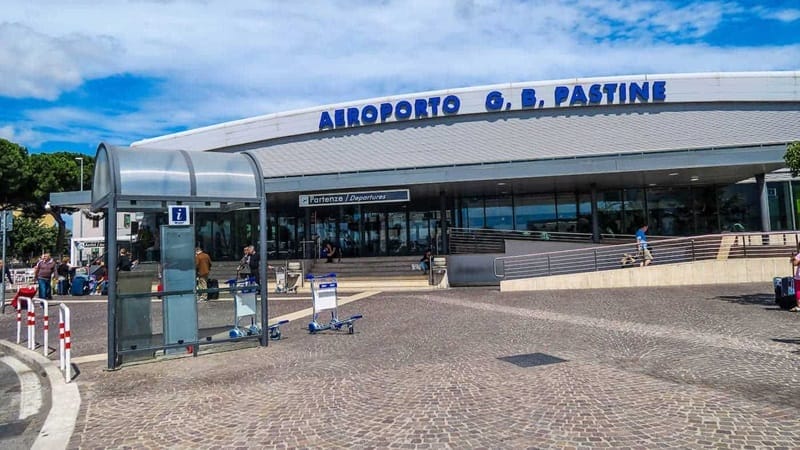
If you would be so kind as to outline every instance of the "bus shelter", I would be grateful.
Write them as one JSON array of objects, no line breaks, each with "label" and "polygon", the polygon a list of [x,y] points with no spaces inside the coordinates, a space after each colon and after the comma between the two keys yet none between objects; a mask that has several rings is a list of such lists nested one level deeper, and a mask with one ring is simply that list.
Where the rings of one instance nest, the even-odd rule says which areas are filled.
[{"label": "bus shelter", "polygon": [[[155,356],[155,352],[175,353],[189,348],[196,356],[199,346],[234,340],[226,336],[199,336],[194,288],[194,231],[190,219],[178,217],[168,225],[162,225],[160,264],[143,265],[130,272],[117,272],[117,212],[166,213],[170,211],[190,211],[229,212],[241,209],[258,209],[258,245],[260,260],[264,263],[259,266],[260,276],[260,331],[244,338],[258,339],[262,346],[268,346],[267,265],[267,205],[260,166],[248,152],[224,153],[120,147],[102,143],[97,148],[91,199],[91,210],[105,214],[105,249],[108,283],[108,369],[114,369],[121,365],[125,356]],[[154,339],[150,323],[156,323],[151,316],[152,298],[162,298],[162,340]],[[164,292],[153,292],[152,284],[155,274],[164,278]],[[170,288],[169,277],[175,281]]]}]

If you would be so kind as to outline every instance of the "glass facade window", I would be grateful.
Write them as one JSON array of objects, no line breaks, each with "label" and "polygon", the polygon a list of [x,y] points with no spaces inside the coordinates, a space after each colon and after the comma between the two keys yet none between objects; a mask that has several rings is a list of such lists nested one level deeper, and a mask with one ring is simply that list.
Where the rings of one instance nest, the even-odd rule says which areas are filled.
[{"label": "glass facade window", "polygon": [[526,195],[517,197],[515,204],[514,219],[516,230],[542,231],[556,231],[557,225],[555,196],[551,194],[542,194],[540,195]]},{"label": "glass facade window", "polygon": [[623,229],[623,211],[622,190],[613,190],[613,191],[598,192],[597,204],[598,214],[598,221],[601,234],[605,234],[612,235],[621,234]]},{"label": "glass facade window", "polygon": [[719,189],[717,194],[721,231],[731,231],[736,232],[760,230],[759,203],[757,184],[753,183],[751,184],[739,184],[727,186]]},{"label": "glass facade window", "polygon": [[720,229],[718,212],[717,208],[716,189],[712,186],[692,188],[691,192],[692,196],[692,213],[694,214],[695,230],[695,234],[707,234],[718,233]]},{"label": "glass facade window", "polygon": [[557,226],[557,231],[564,232],[577,232],[577,203],[575,193],[559,193],[556,197],[556,208],[558,221]]},{"label": "glass facade window", "polygon": [[592,233],[591,203],[591,194],[588,193],[578,194],[578,214],[576,230],[579,233]]},{"label": "glass facade window", "polygon": [[791,200],[790,183],[784,182],[768,182],[767,189],[770,217],[770,224],[771,230],[786,230],[793,229],[793,225],[791,221],[792,216],[791,211]]},{"label": "glass facade window", "polygon": [[623,226],[622,233],[633,235],[640,227],[646,223],[646,205],[644,189],[627,189],[623,191],[624,200],[623,205]]},{"label": "glass facade window", "polygon": [[485,224],[484,219],[484,206],[482,198],[462,199],[461,215],[462,219],[462,227],[469,228],[483,228]]},{"label": "glass facade window", "polygon": [[486,228],[502,230],[513,230],[514,226],[512,200],[511,197],[503,197],[499,198],[487,198],[485,202],[485,212]]},{"label": "glass facade window", "polygon": [[650,234],[664,236],[681,236],[694,234],[695,226],[691,207],[689,187],[668,187],[666,188],[650,188],[646,190],[647,206],[647,222]]}]

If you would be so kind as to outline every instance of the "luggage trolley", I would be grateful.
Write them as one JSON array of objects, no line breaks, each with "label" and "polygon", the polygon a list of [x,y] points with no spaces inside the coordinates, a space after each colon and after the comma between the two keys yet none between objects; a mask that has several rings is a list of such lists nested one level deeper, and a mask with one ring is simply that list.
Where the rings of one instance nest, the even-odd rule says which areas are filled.
[{"label": "luggage trolley", "polygon": [[[310,281],[312,294],[313,310],[313,315],[308,327],[311,334],[327,330],[334,330],[338,331],[347,326],[348,334],[353,334],[354,330],[353,323],[358,319],[364,317],[360,314],[353,315],[344,320],[339,320],[338,315],[337,281],[335,272],[324,275],[319,275],[307,274],[306,279]],[[329,324],[322,324],[318,322],[318,314],[325,310],[331,310],[331,318]]]},{"label": "luggage trolley", "polygon": [[290,272],[287,268],[281,267],[275,267],[276,284],[275,293],[296,293],[298,288],[299,281],[301,278],[296,272]]},{"label": "luggage trolley", "polygon": [[[233,327],[229,333],[230,338],[240,338],[246,336],[251,336],[261,334],[261,328],[256,322],[257,313],[256,308],[256,295],[260,285],[255,284],[255,277],[250,277],[246,279],[231,279],[227,281],[234,298],[234,316]],[[290,321],[283,320],[268,327],[269,337],[274,340],[279,340],[281,336],[280,326]],[[250,320],[250,325],[243,328],[240,325],[240,320],[249,316]]]}]

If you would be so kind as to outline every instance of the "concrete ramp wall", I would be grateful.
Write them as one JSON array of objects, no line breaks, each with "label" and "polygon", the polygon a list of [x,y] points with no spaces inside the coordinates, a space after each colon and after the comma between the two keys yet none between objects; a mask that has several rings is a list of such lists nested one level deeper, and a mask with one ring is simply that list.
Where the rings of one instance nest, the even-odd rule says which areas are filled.
[{"label": "concrete ramp wall", "polygon": [[771,285],[773,277],[793,275],[788,256],[776,258],[766,258],[711,260],[664,265],[660,266],[656,264],[648,267],[632,267],[613,270],[500,281],[500,291],[521,291],[631,287],[675,286],[761,282],[769,284],[768,289],[772,289]]}]

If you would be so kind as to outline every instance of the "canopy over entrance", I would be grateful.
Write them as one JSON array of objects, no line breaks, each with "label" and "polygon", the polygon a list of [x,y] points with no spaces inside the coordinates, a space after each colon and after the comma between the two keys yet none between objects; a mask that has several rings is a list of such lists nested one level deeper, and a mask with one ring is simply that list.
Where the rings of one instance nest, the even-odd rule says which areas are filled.
[{"label": "canopy over entrance", "polygon": [[[105,240],[108,272],[108,369],[116,368],[120,363],[119,324],[126,323],[125,308],[117,312],[118,298],[131,297],[117,292],[118,281],[117,266],[117,212],[128,211],[166,212],[169,205],[188,205],[194,210],[217,211],[231,211],[241,208],[259,208],[259,255],[261,261],[267,261],[267,207],[263,184],[263,176],[258,164],[248,152],[233,153],[189,152],[182,150],[170,150],[118,147],[102,143],[97,148],[91,203],[91,210],[105,212]],[[262,333],[256,336],[265,347],[268,343],[268,310],[267,306],[266,263],[259,266],[260,275],[261,313]],[[187,346],[197,347],[200,343],[185,342]],[[164,292],[164,297],[169,297],[171,292]]]}]

